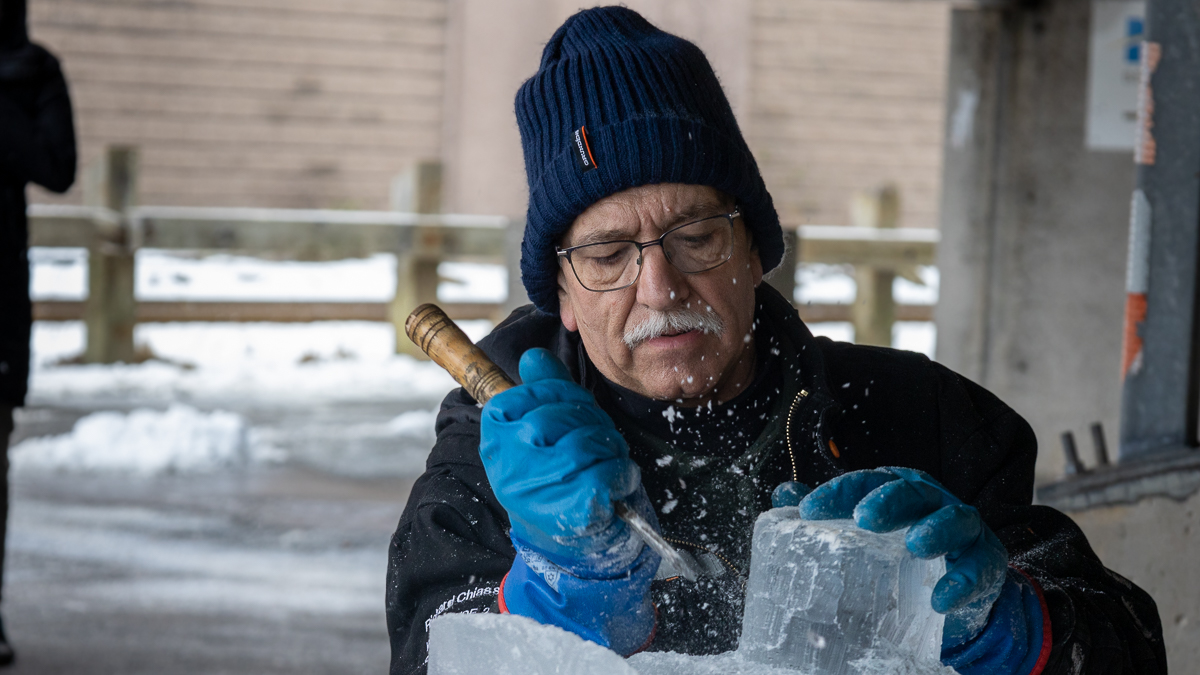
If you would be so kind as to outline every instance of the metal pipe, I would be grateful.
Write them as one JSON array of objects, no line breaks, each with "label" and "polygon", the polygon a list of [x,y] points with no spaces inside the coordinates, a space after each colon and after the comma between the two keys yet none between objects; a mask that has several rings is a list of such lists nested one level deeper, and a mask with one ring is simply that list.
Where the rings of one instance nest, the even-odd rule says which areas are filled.
[{"label": "metal pipe", "polygon": [[1066,431],[1061,434],[1061,440],[1063,448],[1065,460],[1065,467],[1064,471],[1067,476],[1080,475],[1088,472],[1080,460],[1078,454],[1074,436],[1071,431]]},{"label": "metal pipe", "polygon": [[1110,461],[1108,453],[1106,441],[1102,424],[1099,422],[1095,422],[1090,427],[1095,455],[1098,467],[1106,467],[1110,465]]}]

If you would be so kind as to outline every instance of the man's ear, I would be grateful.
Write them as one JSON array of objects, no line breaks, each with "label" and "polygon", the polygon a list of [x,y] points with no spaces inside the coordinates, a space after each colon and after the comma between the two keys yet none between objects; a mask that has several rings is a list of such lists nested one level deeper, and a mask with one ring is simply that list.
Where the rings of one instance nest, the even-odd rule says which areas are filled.
[{"label": "man's ear", "polygon": [[564,271],[560,268],[557,278],[560,320],[566,329],[571,332],[578,332],[578,324],[569,294],[566,290],[566,286],[567,280]]}]

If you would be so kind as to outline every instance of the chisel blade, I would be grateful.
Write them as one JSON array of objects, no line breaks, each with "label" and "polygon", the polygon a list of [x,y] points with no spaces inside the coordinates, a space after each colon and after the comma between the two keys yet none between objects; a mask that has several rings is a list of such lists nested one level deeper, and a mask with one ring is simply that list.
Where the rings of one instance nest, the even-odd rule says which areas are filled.
[{"label": "chisel blade", "polygon": [[651,526],[649,522],[623,502],[617,500],[614,504],[614,511],[646,544],[685,578],[690,581],[696,581],[699,576],[699,572],[691,561],[684,557]]}]

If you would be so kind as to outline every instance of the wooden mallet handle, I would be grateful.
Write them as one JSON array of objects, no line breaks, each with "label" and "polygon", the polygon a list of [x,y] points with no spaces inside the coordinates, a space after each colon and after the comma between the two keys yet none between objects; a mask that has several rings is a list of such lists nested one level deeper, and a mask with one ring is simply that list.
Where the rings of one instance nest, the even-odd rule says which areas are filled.
[{"label": "wooden mallet handle", "polygon": [[514,382],[476,346],[446,314],[441,308],[434,304],[426,303],[416,308],[406,319],[405,330],[408,337],[427,355],[436,363],[442,367],[480,404],[484,404],[493,396],[514,386]]}]

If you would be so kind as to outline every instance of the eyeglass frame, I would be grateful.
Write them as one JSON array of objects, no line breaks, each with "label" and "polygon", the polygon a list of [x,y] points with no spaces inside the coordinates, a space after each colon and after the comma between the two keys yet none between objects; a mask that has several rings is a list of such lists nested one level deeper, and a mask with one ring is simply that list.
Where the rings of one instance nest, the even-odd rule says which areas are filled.
[{"label": "eyeglass frame", "polygon": [[[716,218],[726,218],[732,231],[734,227],[734,219],[741,217],[740,206],[736,206],[732,212],[724,214],[717,214],[678,225],[668,230],[656,239],[644,242],[638,242],[634,240],[610,240],[599,242],[593,242],[565,248],[555,247],[557,257],[561,259],[565,258],[570,266],[574,275],[582,288],[591,292],[602,293],[623,290],[636,284],[640,277],[643,266],[644,249],[657,245],[663,248],[663,240],[671,234],[685,227]],[[627,284],[616,288],[597,290],[588,288],[580,278],[571,258],[571,253],[576,250],[587,247],[605,244],[621,244],[624,243],[633,244],[638,250],[637,264],[638,268],[636,276]],[[678,268],[664,250],[664,257],[670,265],[683,274],[701,274],[720,267],[732,259],[734,246],[731,239],[729,253],[725,258],[716,264],[705,269],[692,272],[688,272]]]}]

